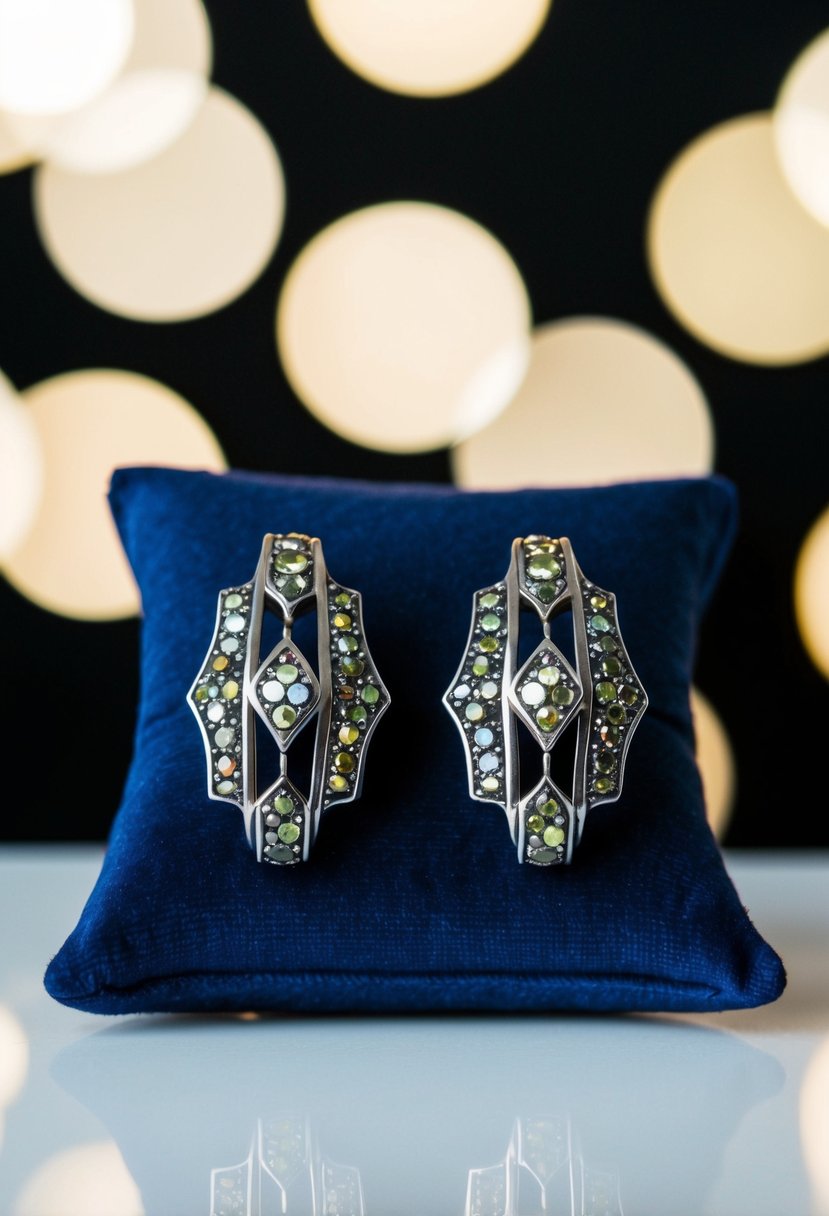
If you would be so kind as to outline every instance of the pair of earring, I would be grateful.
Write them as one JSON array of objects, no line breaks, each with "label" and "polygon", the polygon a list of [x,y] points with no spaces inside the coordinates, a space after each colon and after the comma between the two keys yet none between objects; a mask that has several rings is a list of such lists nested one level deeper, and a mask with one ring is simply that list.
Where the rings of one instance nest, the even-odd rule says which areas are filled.
[{"label": "pair of earring", "polygon": [[[204,663],[187,695],[204,737],[209,797],[238,807],[243,813],[247,839],[258,860],[284,867],[308,860],[323,814],[337,804],[354,801],[361,792],[368,741],[391,700],[365,642],[361,594],[336,582],[327,570],[320,541],[300,533],[265,535],[254,577],[249,582],[220,591],[214,633]],[[469,638],[458,672],[443,700],[462,736],[471,798],[503,808],[520,861],[541,867],[570,863],[589,809],[620,797],[627,747],[647,705],[647,696],[633,668],[619,631],[615,596],[584,577],[568,539],[535,535],[514,540],[509,568],[502,582],[475,592]],[[288,777],[288,752],[297,734],[314,719],[317,723],[309,792],[303,795]],[[576,725],[572,788],[568,794],[552,777],[552,751],[574,719]],[[257,720],[261,720],[279,750],[278,776],[262,791],[257,782]],[[526,729],[541,751],[541,777],[529,791],[522,794],[519,758],[519,724]],[[317,672],[291,637],[295,620],[315,608],[317,612]],[[529,658],[518,667],[519,617],[522,606],[540,617],[543,638]],[[552,619],[569,610],[572,616],[574,667],[551,637]],[[261,654],[265,611],[276,615],[283,633],[263,660]]]}]

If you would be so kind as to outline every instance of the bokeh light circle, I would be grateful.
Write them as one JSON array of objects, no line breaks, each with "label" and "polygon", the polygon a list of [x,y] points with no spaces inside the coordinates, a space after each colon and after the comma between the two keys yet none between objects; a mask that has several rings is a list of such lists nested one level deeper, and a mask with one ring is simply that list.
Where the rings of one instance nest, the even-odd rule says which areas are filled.
[{"label": "bokeh light circle", "polygon": [[737,782],[737,769],[732,747],[726,730],[719,716],[711,703],[695,686],[691,688],[691,705],[696,745],[696,758],[702,782],[707,819],[718,840],[722,841],[729,824],[734,806]]},{"label": "bokeh light circle", "polygon": [[4,575],[21,593],[48,610],[77,619],[100,620],[130,616],[138,610],[138,594],[108,510],[105,494],[112,469],[120,465],[173,465],[220,470],[227,467],[218,442],[205,421],[184,399],[158,382],[133,373],[111,370],[87,370],[54,377],[27,389],[21,395],[34,420],[42,447],[45,467],[44,492],[36,518],[24,541],[1,565]]},{"label": "bokeh light circle", "polygon": [[812,42],[800,55],[790,69],[779,92],[774,112],[774,133],[776,149],[785,178],[800,202],[822,225],[829,225],[829,29]]},{"label": "bokeh light circle", "polygon": [[811,1057],[806,1067],[799,1095],[799,1127],[803,1156],[812,1190],[812,1203],[809,1210],[815,1216],[829,1216],[829,1106],[829,1037],[824,1037]]},{"label": "bokeh light circle", "polygon": [[8,1006],[0,1003],[0,1113],[14,1102],[22,1090],[27,1076],[29,1063],[29,1045],[26,1033],[19,1020]]},{"label": "bokeh light circle", "polygon": [[441,447],[485,424],[506,406],[525,374],[529,349],[530,303],[520,273],[507,251],[488,231],[461,213],[421,202],[397,202],[370,207],[341,218],[313,238],[290,268],[281,292],[277,312],[277,342],[283,366],[298,396],[320,421],[348,440],[385,451],[410,452]]},{"label": "bokeh light circle", "polygon": [[21,137],[13,117],[0,111],[0,174],[12,173],[31,164],[37,158],[36,153],[27,141]]},{"label": "bokeh light circle", "polygon": [[651,273],[665,304],[691,333],[715,350],[741,361],[767,365],[798,363],[829,351],[829,233],[799,204],[786,183],[776,155],[770,114],[762,113],[735,118],[708,131],[686,148],[669,168],[655,194],[649,215],[647,241]]},{"label": "bokeh light circle", "polygon": [[529,370],[513,401],[490,425],[457,446],[452,455],[456,483],[469,488],[504,488],[531,485],[578,485],[708,473],[713,459],[712,425],[704,394],[690,370],[667,346],[644,330],[613,318],[574,317],[540,326],[533,334]]},{"label": "bokeh light circle", "polygon": [[0,108],[26,114],[51,114],[73,109],[84,104],[106,88],[121,68],[128,55],[134,33],[134,11],[131,0],[40,0],[0,0]]},{"label": "bokeh light circle", "polygon": [[281,230],[284,211],[284,180],[278,155],[266,131],[244,105],[214,86],[185,133],[159,155],[121,173],[91,175],[69,172],[49,163],[38,168],[35,175],[35,213],[41,237],[56,267],[76,289],[99,306],[121,315],[142,320],[169,321],[205,315],[236,298],[254,281],[269,260]]},{"label": "bokeh light circle", "polygon": [[0,372],[0,559],[14,550],[22,541],[35,517],[42,490],[43,478],[41,446],[33,418],[7,379]]},{"label": "bokeh light circle", "polygon": [[318,30],[331,49],[350,69],[370,82],[391,91],[415,96],[443,96],[463,92],[484,84],[509,68],[530,46],[546,21],[552,0],[348,0],[309,0],[309,10]]},{"label": "bokeh light circle", "polygon": [[810,529],[801,545],[795,569],[794,588],[795,611],[798,628],[804,645],[811,659],[824,676],[829,677],[829,559],[829,507],[827,507]]},{"label": "bokeh light circle", "polygon": [[15,1203],[12,1216],[143,1216],[144,1209],[139,1190],[114,1140],[79,1145],[59,1152],[47,1158],[26,1181]]}]

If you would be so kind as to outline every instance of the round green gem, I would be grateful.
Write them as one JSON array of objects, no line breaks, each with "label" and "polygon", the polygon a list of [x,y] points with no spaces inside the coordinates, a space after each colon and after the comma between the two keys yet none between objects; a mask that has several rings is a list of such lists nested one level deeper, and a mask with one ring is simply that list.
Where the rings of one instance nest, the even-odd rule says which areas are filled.
[{"label": "round green gem", "polygon": [[538,725],[543,732],[547,733],[553,730],[559,721],[559,713],[553,706],[544,706],[536,713],[535,718]]},{"label": "round green gem", "polygon": [[594,786],[596,792],[602,794],[612,792],[615,787],[615,782],[609,777],[606,776],[595,779]]},{"label": "round green gem", "polygon": [[347,629],[351,627],[352,619],[349,614],[342,612],[338,612],[333,616],[332,621],[333,626],[338,629]]},{"label": "round green gem", "polygon": [[350,655],[341,659],[340,664],[341,670],[347,675],[353,677],[359,676],[363,672],[365,664],[361,659],[355,656]]},{"label": "round green gem", "polygon": [[299,673],[297,665],[287,663],[279,666],[276,671],[276,676],[280,683],[287,685],[292,684],[298,677]]},{"label": "round green gem", "polygon": [[277,831],[277,835],[282,842],[286,844],[292,844],[299,838],[300,830],[296,824],[289,822],[282,823]]},{"label": "round green gem", "polygon": [[617,652],[618,646],[616,639],[608,635],[604,635],[599,641],[599,646],[602,651],[607,654]]},{"label": "round green gem", "polygon": [[493,653],[497,651],[499,647],[499,643],[498,640],[492,637],[483,637],[478,643],[479,650],[485,653]]},{"label": "round green gem", "polygon": [[527,822],[527,827],[529,831],[535,834],[540,834],[544,828],[544,820],[540,815],[535,814],[528,817]]},{"label": "round green gem", "polygon": [[229,609],[234,609],[240,607],[243,602],[242,596],[237,593],[232,593],[226,597],[224,602],[224,606]]},{"label": "round green gem", "polygon": [[553,817],[559,812],[559,803],[555,798],[543,799],[537,805],[537,809],[539,813],[548,818]]},{"label": "round green gem", "polygon": [[363,702],[370,705],[374,705],[378,702],[380,694],[379,689],[375,686],[368,684],[362,689],[361,694]]},{"label": "round green gem", "polygon": [[501,620],[499,616],[493,613],[486,613],[481,620],[481,625],[483,629],[489,632],[497,631],[501,625]]},{"label": "round green gem", "polygon": [[638,701],[638,691],[632,686],[627,684],[622,686],[619,692],[619,698],[625,705],[632,706]]},{"label": "round green gem", "polygon": [[472,667],[472,671],[474,675],[480,677],[486,674],[489,669],[489,662],[487,658],[479,655],[473,662]]},{"label": "round green gem", "polygon": [[601,594],[595,594],[590,597],[590,604],[594,609],[599,610],[606,608],[608,603],[607,598]]},{"label": "round green gem", "polygon": [[627,721],[627,714],[623,706],[617,703],[609,704],[605,712],[608,721],[615,726],[621,725]]},{"label": "round green gem", "polygon": [[337,641],[337,645],[340,652],[346,654],[353,653],[359,649],[359,641],[350,634],[343,634]]},{"label": "round green gem", "polygon": [[539,669],[537,678],[541,684],[550,687],[557,685],[559,683],[561,674],[558,668],[553,666],[545,666]]},{"label": "round green gem", "polygon": [[609,747],[617,746],[620,738],[620,733],[617,727],[606,723],[600,728],[600,736],[604,744]]},{"label": "round green gem", "polygon": [[353,756],[346,752],[338,752],[334,758],[334,765],[338,772],[343,773],[349,773],[353,771],[355,764]]},{"label": "round green gem", "polygon": [[564,841],[565,835],[564,831],[560,826],[551,825],[545,828],[543,835],[544,842],[547,846],[554,847],[560,844]]},{"label": "round green gem", "polygon": [[619,659],[615,655],[611,655],[602,660],[601,665],[601,669],[603,673],[609,676],[619,676],[622,670],[622,665]]},{"label": "round green gem", "polygon": [[600,633],[606,633],[610,631],[612,627],[611,622],[604,616],[598,613],[591,617],[589,624],[593,630]]},{"label": "round green gem", "polygon": [[481,597],[480,606],[487,609],[495,607],[500,603],[500,597],[496,594],[492,593],[488,593]]},{"label": "round green gem", "polygon": [[366,721],[367,717],[367,712],[363,706],[356,706],[348,711],[348,717],[350,721],[357,723],[362,723]]},{"label": "round green gem", "polygon": [[342,726],[338,733],[338,737],[341,743],[345,745],[351,745],[356,742],[360,734],[359,729],[355,726]]},{"label": "round green gem", "polygon": [[571,688],[562,684],[560,684],[553,689],[552,696],[553,703],[558,706],[568,706],[573,702],[575,694]]},{"label": "round green gem", "polygon": [[351,601],[351,596],[345,593],[340,593],[334,598],[334,603],[339,606],[348,606]]},{"label": "round green gem", "polygon": [[308,566],[308,558],[303,554],[295,550],[290,550],[286,549],[277,554],[274,563],[275,567],[280,573],[295,574],[302,572]]},{"label": "round green gem", "polygon": [[602,704],[607,704],[617,699],[617,694],[615,686],[610,681],[601,681],[595,685],[595,692],[597,700]]},{"label": "round green gem", "polygon": [[289,797],[284,795],[280,795],[274,799],[273,807],[281,815],[289,815],[293,812],[294,808],[293,800]]},{"label": "round green gem", "polygon": [[201,686],[196,689],[194,696],[197,702],[202,702],[208,700],[208,691],[206,686]]},{"label": "round green gem", "polygon": [[475,702],[469,702],[465,708],[465,715],[468,720],[472,722],[479,721],[484,718],[485,712],[484,707]]},{"label": "round green gem", "polygon": [[276,728],[282,730],[288,729],[295,723],[297,716],[296,711],[289,706],[284,705],[280,705],[274,708],[272,716],[272,720]]},{"label": "round green gem", "polygon": [[542,581],[556,579],[561,573],[561,565],[552,554],[541,553],[529,559],[527,566],[527,573],[532,579]]},{"label": "round green gem", "polygon": [[553,602],[558,594],[557,584],[548,582],[539,584],[534,593],[541,602],[547,604]]},{"label": "round green gem", "polygon": [[329,788],[335,792],[345,792],[348,788],[348,782],[345,777],[338,775],[333,775],[329,780]]},{"label": "round green gem", "polygon": [[596,769],[601,773],[606,775],[613,773],[617,766],[617,760],[610,751],[602,750],[597,753],[594,761]]},{"label": "round green gem", "polygon": [[305,590],[307,583],[306,579],[299,575],[287,577],[278,589],[286,599],[294,599],[300,596]]}]

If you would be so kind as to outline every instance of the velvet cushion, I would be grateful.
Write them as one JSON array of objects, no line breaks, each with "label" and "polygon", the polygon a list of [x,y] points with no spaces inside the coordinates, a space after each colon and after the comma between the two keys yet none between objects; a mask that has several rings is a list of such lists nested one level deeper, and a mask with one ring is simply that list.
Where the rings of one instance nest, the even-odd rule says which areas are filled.
[{"label": "velvet cushion", "polygon": [[[698,626],[735,532],[735,493],[722,478],[691,479],[579,489],[473,493],[443,487],[388,485],[138,468],[115,473],[110,502],[143,596],[142,687],[133,759],[99,879],[76,927],[46,972],[47,991],[63,1003],[92,1012],[265,1009],[326,1011],[517,1010],[714,1010],[758,1005],[778,997],[785,982],[781,962],[750,923],[707,824],[694,752],[689,692]],[[616,592],[625,643],[651,701],[630,749],[622,798],[591,813],[572,866],[549,870],[518,864],[503,812],[469,800],[465,764],[455,726],[440,703],[466,642],[473,591],[504,577],[512,538],[536,531],[568,536],[586,576]],[[244,838],[240,812],[206,799],[202,740],[185,698],[212,635],[218,590],[250,579],[267,531],[318,534],[334,578],[363,592],[367,639],[393,703],[371,743],[362,798],[325,816],[309,863],[289,869],[256,864]]]}]

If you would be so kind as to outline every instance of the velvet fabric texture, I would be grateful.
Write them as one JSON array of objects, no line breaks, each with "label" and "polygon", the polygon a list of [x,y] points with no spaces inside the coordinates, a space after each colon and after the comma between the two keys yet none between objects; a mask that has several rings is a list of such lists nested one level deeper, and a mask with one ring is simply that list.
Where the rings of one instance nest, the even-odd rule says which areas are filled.
[{"label": "velvet fabric texture", "polygon": [[[781,961],[757,933],[732,884],[706,820],[694,749],[689,692],[699,622],[733,538],[736,512],[734,488],[718,477],[576,489],[473,493],[443,487],[390,485],[141,468],[117,471],[110,503],[143,596],[142,687],[133,759],[100,877],[76,927],[47,970],[46,988],[59,1002],[99,1013],[218,1010],[371,1011],[482,1010],[707,1011],[758,1005],[777,998],[785,984]],[[651,701],[630,748],[621,799],[590,814],[572,866],[549,869],[519,865],[502,811],[469,800],[465,764],[456,728],[440,702],[465,648],[473,591],[504,577],[513,537],[537,532],[569,536],[585,575],[616,593],[624,641]],[[319,536],[333,577],[363,592],[367,640],[393,702],[370,744],[363,796],[325,816],[309,863],[287,869],[254,862],[236,809],[206,799],[203,744],[185,697],[212,637],[218,590],[251,578],[265,532],[300,531]]]}]

